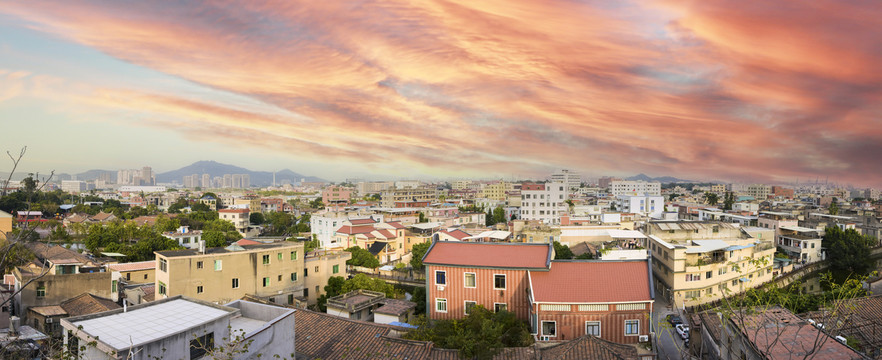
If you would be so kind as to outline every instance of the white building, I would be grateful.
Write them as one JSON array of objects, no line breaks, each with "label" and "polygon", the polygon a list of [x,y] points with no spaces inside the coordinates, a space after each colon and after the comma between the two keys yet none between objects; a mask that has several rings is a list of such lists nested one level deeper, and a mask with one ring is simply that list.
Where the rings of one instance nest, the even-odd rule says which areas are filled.
[{"label": "white building", "polygon": [[568,210],[566,184],[554,182],[550,182],[545,184],[523,184],[521,194],[522,199],[521,210],[521,219],[528,220],[539,220],[547,224],[560,224],[560,215]]},{"label": "white building", "polygon": [[329,212],[324,215],[314,215],[310,217],[310,228],[313,235],[319,242],[321,248],[326,249],[337,248],[341,245],[334,242],[334,237],[338,229],[344,225],[353,225],[351,220],[358,219],[370,219],[376,223],[383,222],[383,215],[379,214],[374,214],[369,216],[354,212]]},{"label": "white building", "polygon": [[162,193],[167,192],[167,186],[122,186],[119,188],[119,192],[128,193],[141,193],[139,192],[148,193],[158,193],[156,192]]},{"label": "white building", "polygon": [[201,239],[202,231],[198,230],[190,230],[188,226],[181,226],[175,231],[171,232],[163,232],[162,235],[167,238],[172,239],[177,241],[179,245],[191,249],[195,249],[199,248],[199,242]]},{"label": "white building", "polygon": [[612,181],[610,185],[610,194],[614,196],[625,195],[661,195],[661,184],[658,182],[648,182],[640,180],[636,181],[623,181]]},{"label": "white building", "polygon": [[581,177],[579,173],[567,169],[563,169],[558,172],[551,175],[551,182],[567,184],[567,189],[572,190],[580,188],[581,184]]},{"label": "white building", "polygon": [[616,197],[616,210],[625,213],[629,213],[640,214],[649,217],[660,219],[664,211],[664,197],[657,195],[620,195]]},{"label": "white building", "polygon": [[78,193],[86,191],[87,187],[86,182],[82,181],[74,180],[63,180],[61,183],[61,188],[63,192],[70,193]]},{"label": "white building", "polygon": [[165,359],[185,359],[210,358],[212,351],[216,350],[220,353],[230,353],[229,349],[235,348],[243,353],[236,354],[235,359],[273,358],[274,354],[290,359],[295,352],[294,317],[295,310],[291,309],[238,300],[225,305],[217,305],[203,301],[178,296],[107,312],[61,319],[63,329],[65,349],[73,349],[72,358],[91,359],[116,359],[139,360],[157,357]]}]

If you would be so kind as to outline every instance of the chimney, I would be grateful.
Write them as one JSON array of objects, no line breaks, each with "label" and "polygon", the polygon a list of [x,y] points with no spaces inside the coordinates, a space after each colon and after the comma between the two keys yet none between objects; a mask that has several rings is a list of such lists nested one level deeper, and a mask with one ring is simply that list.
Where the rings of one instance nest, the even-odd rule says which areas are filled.
[{"label": "chimney", "polygon": [[199,252],[203,254],[205,254],[205,240],[200,240],[199,243]]}]

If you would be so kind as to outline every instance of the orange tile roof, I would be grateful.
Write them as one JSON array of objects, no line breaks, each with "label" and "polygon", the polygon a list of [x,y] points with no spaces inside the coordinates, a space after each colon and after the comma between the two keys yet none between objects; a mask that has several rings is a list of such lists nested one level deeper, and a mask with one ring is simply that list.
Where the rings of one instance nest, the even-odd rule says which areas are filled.
[{"label": "orange tile roof", "polygon": [[392,222],[387,222],[385,223],[396,229],[403,229],[406,227],[403,225],[398,221],[394,221]]},{"label": "orange tile roof", "polygon": [[369,218],[365,219],[357,219],[349,220],[349,222],[353,225],[357,225],[372,224],[376,223],[373,219]]},{"label": "orange tile roof", "polygon": [[144,270],[155,269],[156,265],[156,260],[150,260],[148,261],[137,262],[125,263],[121,263],[108,265],[108,268],[112,271],[131,271]]},{"label": "orange tile roof", "polygon": [[647,261],[552,261],[550,271],[530,271],[532,293],[536,302],[577,303],[624,302],[651,300],[649,272]]},{"label": "orange tile roof", "polygon": [[247,213],[251,212],[247,209],[222,209],[217,211],[220,213]]},{"label": "orange tile roof", "polygon": [[257,245],[264,244],[261,242],[254,241],[252,240],[244,239],[240,239],[235,243],[241,246],[244,245]]},{"label": "orange tile roof", "polygon": [[437,241],[433,244],[423,259],[423,264],[508,268],[523,268],[546,269],[550,255],[551,249],[548,244],[522,244],[500,243],[460,242]]},{"label": "orange tile roof", "polygon": [[455,238],[459,240],[461,240],[467,237],[471,236],[471,235],[461,230],[457,229],[451,231],[443,230],[439,231],[441,232]]},{"label": "orange tile roof", "polygon": [[352,235],[353,234],[358,234],[369,233],[375,230],[374,226],[368,225],[354,226],[344,225],[335,231],[338,233],[348,234]]}]

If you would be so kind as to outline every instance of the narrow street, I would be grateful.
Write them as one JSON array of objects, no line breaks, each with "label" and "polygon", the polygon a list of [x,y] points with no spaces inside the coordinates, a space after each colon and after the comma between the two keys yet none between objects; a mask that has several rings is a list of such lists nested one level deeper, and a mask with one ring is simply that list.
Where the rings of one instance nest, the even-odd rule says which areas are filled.
[{"label": "narrow street", "polygon": [[667,314],[675,314],[675,310],[669,307],[668,301],[661,296],[656,296],[652,321],[655,326],[655,337],[654,341],[659,360],[678,360],[683,359],[684,341],[670,324],[666,320]]}]

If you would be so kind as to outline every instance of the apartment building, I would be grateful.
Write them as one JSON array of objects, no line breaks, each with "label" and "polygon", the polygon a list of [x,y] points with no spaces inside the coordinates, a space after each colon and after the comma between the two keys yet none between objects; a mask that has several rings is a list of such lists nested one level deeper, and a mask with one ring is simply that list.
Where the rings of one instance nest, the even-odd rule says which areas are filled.
[{"label": "apartment building", "polygon": [[581,187],[581,175],[577,172],[571,170],[563,169],[551,175],[551,182],[560,183],[566,184],[566,188],[568,192],[577,189]]},{"label": "apartment building", "polygon": [[539,220],[546,224],[560,224],[560,215],[568,210],[567,197],[567,191],[566,184],[562,183],[549,182],[544,184],[538,184],[528,183],[522,184],[521,193],[522,202],[520,214],[522,220]]},{"label": "apartment building", "polygon": [[384,190],[381,194],[381,206],[385,208],[394,208],[396,202],[409,201],[424,201],[433,202],[437,200],[437,192],[436,188],[424,187],[404,188],[395,187]]},{"label": "apartment building", "polygon": [[712,186],[711,184],[710,190],[711,192],[719,194],[722,194],[726,192],[726,185],[722,184],[713,184]]},{"label": "apartment building", "polygon": [[241,234],[245,234],[249,228],[250,222],[250,213],[249,209],[222,209],[218,211],[219,219],[231,222],[235,227],[237,231]]},{"label": "apartment building", "polygon": [[665,209],[665,204],[664,197],[657,195],[620,195],[616,197],[616,210],[625,213],[630,213],[639,214],[648,217],[659,219],[662,217]]},{"label": "apartment building", "polygon": [[767,185],[759,184],[752,184],[747,187],[747,194],[757,200],[762,201],[766,200],[772,192],[772,187]]},{"label": "apartment building", "polygon": [[199,247],[199,241],[201,240],[202,232],[201,230],[190,230],[188,226],[181,226],[174,231],[164,232],[161,234],[165,237],[176,241],[180,246],[191,249]]},{"label": "apartment building", "polygon": [[351,188],[341,186],[333,185],[322,190],[322,201],[326,206],[335,205],[343,205],[348,204],[354,192]]},{"label": "apartment building", "polygon": [[655,222],[646,224],[644,231],[649,237],[650,249],[652,254],[656,286],[661,296],[665,296],[676,306],[692,306],[716,300],[728,294],[742,292],[772,279],[772,272],[775,244],[770,240],[753,238],[737,224],[718,222],[684,222]]},{"label": "apartment building", "polygon": [[481,189],[481,197],[492,200],[501,201],[505,201],[507,198],[507,192],[513,190],[513,184],[500,180],[500,181],[488,184]]},{"label": "apartment building", "polygon": [[161,251],[155,253],[157,265],[155,298],[160,299],[180,295],[209,302],[224,303],[241,298],[247,294],[266,299],[281,304],[295,304],[295,298],[303,295],[304,279],[298,275],[304,268],[304,244],[299,242],[280,242],[268,244],[244,245],[233,244],[225,248],[209,248],[202,251],[195,249]]},{"label": "apartment building", "polygon": [[316,250],[307,254],[304,263],[304,267],[303,276],[305,288],[302,295],[307,298],[307,303],[311,305],[316,303],[318,297],[325,293],[324,288],[328,283],[328,280],[333,276],[348,278],[349,274],[346,265],[346,261],[352,258],[352,253],[340,250]]},{"label": "apartment building", "polygon": [[648,182],[640,180],[632,181],[619,180],[617,181],[611,181],[609,186],[611,195],[615,196],[626,195],[661,195],[661,184],[658,182]]},{"label": "apartment building", "polygon": [[781,233],[779,229],[782,227],[789,227],[798,226],[799,222],[796,216],[791,213],[786,212],[764,211],[760,211],[757,220],[757,226],[760,227],[774,230],[776,237]]},{"label": "apartment building", "polygon": [[822,231],[815,228],[809,228],[798,226],[787,226],[780,227],[777,236],[777,245],[782,248],[787,255],[796,260],[796,262],[804,264],[824,260],[825,256],[821,248],[822,242]]},{"label": "apartment building", "polygon": [[363,196],[371,194],[377,194],[394,187],[394,182],[390,181],[382,181],[380,182],[359,182],[356,186],[357,191],[359,196]]},{"label": "apartment building", "polygon": [[368,250],[372,255],[376,256],[380,263],[385,263],[400,259],[405,253],[404,245],[405,239],[405,226],[398,222],[378,223],[374,223],[372,219],[350,220],[351,225],[342,225],[336,232],[333,243],[344,249],[355,246]]}]

